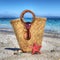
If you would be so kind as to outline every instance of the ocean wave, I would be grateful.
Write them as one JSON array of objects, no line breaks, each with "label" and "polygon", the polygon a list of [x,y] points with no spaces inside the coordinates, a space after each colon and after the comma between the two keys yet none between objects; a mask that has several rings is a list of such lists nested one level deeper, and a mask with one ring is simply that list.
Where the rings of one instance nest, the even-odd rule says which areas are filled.
[{"label": "ocean wave", "polygon": [[[50,18],[48,19],[47,19],[45,27],[45,32],[51,32],[56,33],[60,33],[60,20],[59,19],[55,19],[54,17],[54,19]],[[1,18],[0,21],[0,29],[3,30],[8,31],[6,30],[11,31],[9,30],[13,28],[12,27],[10,23],[11,20],[9,19],[4,19],[4,22]],[[27,18],[26,21],[30,20],[30,18]],[[4,28],[9,28],[7,29]]]}]

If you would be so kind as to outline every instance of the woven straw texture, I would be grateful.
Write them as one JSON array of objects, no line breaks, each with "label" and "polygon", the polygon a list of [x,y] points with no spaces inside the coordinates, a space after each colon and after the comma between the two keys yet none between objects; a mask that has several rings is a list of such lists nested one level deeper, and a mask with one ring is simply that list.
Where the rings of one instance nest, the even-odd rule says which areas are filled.
[{"label": "woven straw texture", "polygon": [[45,21],[46,23],[46,18],[35,18],[35,20],[33,24],[31,24],[31,26],[30,30],[31,36],[30,40],[26,40],[24,37],[25,31],[26,33],[26,29],[24,25],[21,21],[22,20],[16,19],[17,20],[12,20],[11,23],[13,27],[17,40],[20,47],[23,52],[31,52],[33,50],[29,47],[32,46],[33,46],[34,43],[37,43],[38,45],[42,45],[42,40],[44,31]]}]

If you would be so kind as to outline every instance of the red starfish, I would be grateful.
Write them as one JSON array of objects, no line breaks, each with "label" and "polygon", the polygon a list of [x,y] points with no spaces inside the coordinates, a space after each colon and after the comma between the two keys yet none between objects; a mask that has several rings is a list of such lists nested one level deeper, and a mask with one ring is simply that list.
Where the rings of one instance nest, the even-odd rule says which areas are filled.
[{"label": "red starfish", "polygon": [[42,46],[40,46],[36,43],[34,43],[32,47],[31,45],[32,50],[32,54],[39,53],[41,53],[40,50]]}]

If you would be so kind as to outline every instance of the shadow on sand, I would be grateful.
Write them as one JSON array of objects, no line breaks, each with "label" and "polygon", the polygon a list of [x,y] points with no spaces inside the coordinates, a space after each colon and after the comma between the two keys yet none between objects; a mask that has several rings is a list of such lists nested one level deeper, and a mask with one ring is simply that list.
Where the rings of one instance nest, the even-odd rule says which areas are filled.
[{"label": "shadow on sand", "polygon": [[19,48],[5,48],[6,50],[10,50],[15,51],[22,50]]}]

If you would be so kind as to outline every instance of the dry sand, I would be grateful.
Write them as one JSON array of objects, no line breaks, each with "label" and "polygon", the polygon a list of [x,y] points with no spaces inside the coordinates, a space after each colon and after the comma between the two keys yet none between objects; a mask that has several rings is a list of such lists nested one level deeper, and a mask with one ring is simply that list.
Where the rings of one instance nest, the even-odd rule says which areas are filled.
[{"label": "dry sand", "polygon": [[14,56],[14,52],[16,52],[16,49],[19,48],[16,38],[14,34],[15,33],[1,32],[0,33],[0,60],[59,60],[60,58],[60,35],[57,34],[53,34],[45,33],[44,34],[42,45],[41,54],[37,54],[33,55],[30,53],[22,53],[15,55]]}]

